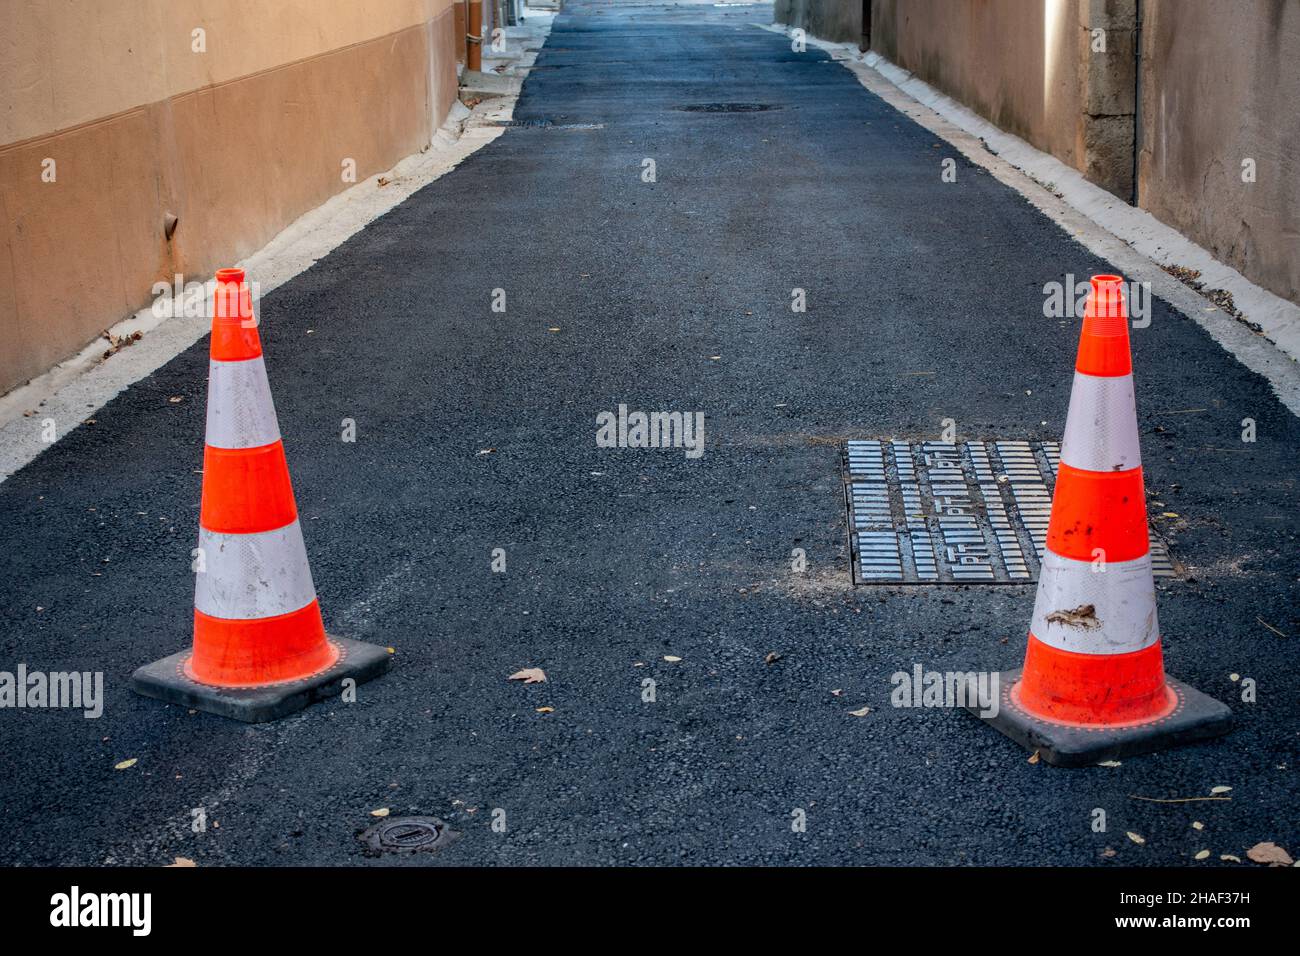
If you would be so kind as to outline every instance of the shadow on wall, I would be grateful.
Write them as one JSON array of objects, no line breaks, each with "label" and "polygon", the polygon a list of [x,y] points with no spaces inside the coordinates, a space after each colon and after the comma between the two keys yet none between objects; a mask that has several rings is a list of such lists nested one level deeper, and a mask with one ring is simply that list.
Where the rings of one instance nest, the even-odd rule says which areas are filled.
[{"label": "shadow on wall", "polygon": [[872,0],[797,0],[774,0],[774,22],[805,29],[809,35],[839,42],[858,42],[861,48],[867,49],[862,43],[864,22],[870,23],[869,14],[864,21],[864,11],[872,7]]}]

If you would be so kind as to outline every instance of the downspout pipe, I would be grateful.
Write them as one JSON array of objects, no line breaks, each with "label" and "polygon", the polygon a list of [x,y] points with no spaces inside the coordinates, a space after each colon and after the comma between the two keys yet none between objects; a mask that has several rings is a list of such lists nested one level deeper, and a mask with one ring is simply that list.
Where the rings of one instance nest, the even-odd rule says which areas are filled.
[{"label": "downspout pipe", "polygon": [[1133,119],[1134,125],[1132,167],[1132,180],[1130,206],[1139,207],[1139,161],[1142,145],[1142,82],[1143,60],[1142,52],[1143,46],[1143,0],[1136,0],[1135,15],[1134,58],[1135,77],[1134,90],[1135,99]]}]

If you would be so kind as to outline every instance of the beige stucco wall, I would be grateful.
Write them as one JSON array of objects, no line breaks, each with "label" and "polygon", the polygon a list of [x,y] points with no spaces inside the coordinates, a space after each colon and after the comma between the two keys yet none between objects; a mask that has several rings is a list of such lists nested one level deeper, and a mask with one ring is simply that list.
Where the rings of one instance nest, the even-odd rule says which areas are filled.
[{"label": "beige stucco wall", "polygon": [[[19,384],[84,346],[103,329],[148,303],[152,284],[180,273],[196,280],[256,249],[293,219],[350,185],[341,175],[344,158],[354,159],[360,180],[426,145],[456,95],[453,24],[450,0],[118,0],[0,0],[0,90],[0,208],[5,226],[0,280],[0,392]],[[170,242],[162,231],[167,212],[180,218]],[[206,52],[194,52],[192,30],[205,29]],[[41,181],[45,159],[55,160],[55,182]]]},{"label": "beige stucco wall", "polygon": [[1074,37],[1068,29],[1075,4],[1067,1],[1036,3],[1019,0],[986,0],[976,3],[941,0],[881,0],[873,11],[873,47],[892,61],[1024,139],[1073,163],[1076,146],[1074,115],[1079,108]]},{"label": "beige stucco wall", "polygon": [[[1295,0],[1145,0],[1141,149],[1139,157],[1139,204],[1259,284],[1292,301],[1300,303],[1300,3]],[[1255,160],[1256,182],[1242,182],[1242,161]]]},{"label": "beige stucco wall", "polygon": [[[871,33],[873,49],[997,124],[1084,173],[1097,183],[1127,199],[1132,185],[1133,37],[1135,0],[874,0]],[[1093,28],[1105,29],[1105,51],[1093,49]]]},{"label": "beige stucco wall", "polygon": [[[449,0],[111,0],[0,0],[4,36],[0,64],[0,87],[7,95],[0,126],[0,145],[86,122],[207,86],[211,86],[391,34],[431,21],[451,5]],[[192,51],[194,29],[206,31],[206,53]]]}]

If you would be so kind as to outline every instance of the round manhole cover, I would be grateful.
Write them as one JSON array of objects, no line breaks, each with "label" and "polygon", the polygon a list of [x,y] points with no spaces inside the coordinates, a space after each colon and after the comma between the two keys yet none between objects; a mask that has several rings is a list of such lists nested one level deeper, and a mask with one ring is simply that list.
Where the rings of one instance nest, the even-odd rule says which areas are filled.
[{"label": "round manhole cover", "polygon": [[732,103],[721,102],[711,103],[694,104],[678,107],[681,111],[710,113],[741,113],[758,112],[778,109],[777,105],[766,103]]},{"label": "round manhole cover", "polygon": [[433,852],[441,849],[460,836],[443,821],[434,817],[409,816],[388,818],[360,833],[358,839],[373,853],[400,853]]}]

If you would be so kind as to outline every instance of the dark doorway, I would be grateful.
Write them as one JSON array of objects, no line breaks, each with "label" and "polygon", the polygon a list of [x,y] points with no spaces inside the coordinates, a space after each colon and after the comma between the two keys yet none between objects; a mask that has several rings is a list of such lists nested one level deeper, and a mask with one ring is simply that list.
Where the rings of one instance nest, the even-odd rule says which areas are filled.
[{"label": "dark doorway", "polygon": [[861,51],[865,52],[870,49],[871,27],[872,0],[861,0],[862,4],[862,12],[861,35],[859,46]]}]

